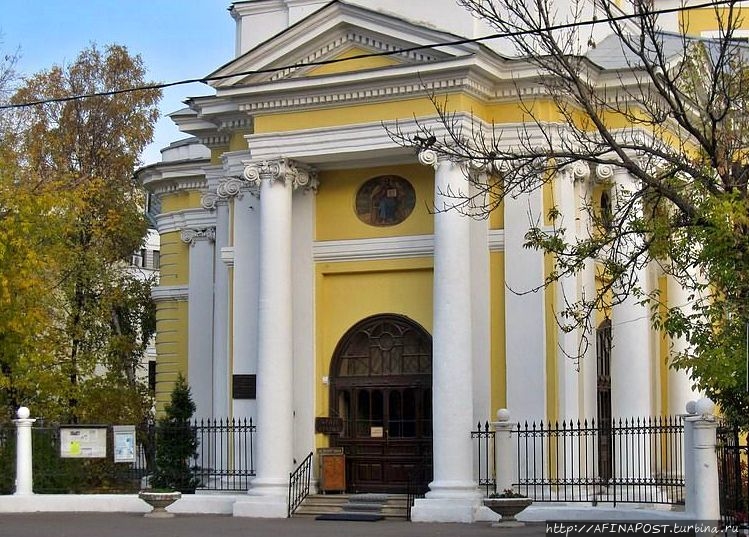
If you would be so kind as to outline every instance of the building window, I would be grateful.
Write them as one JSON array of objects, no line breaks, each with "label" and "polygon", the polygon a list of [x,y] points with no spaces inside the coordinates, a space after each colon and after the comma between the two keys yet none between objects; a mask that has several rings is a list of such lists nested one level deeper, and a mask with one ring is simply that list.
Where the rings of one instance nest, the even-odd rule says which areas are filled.
[{"label": "building window", "polygon": [[156,386],[156,360],[152,360],[148,362],[148,387],[150,392],[155,394]]},{"label": "building window", "polygon": [[152,268],[155,269],[159,269],[160,267],[160,251],[158,250],[153,250],[152,254],[153,254],[152,264]]},{"label": "building window", "polygon": [[600,211],[601,223],[603,227],[607,230],[611,229],[613,221],[613,212],[611,200],[609,193],[605,191],[601,194],[600,203]]}]

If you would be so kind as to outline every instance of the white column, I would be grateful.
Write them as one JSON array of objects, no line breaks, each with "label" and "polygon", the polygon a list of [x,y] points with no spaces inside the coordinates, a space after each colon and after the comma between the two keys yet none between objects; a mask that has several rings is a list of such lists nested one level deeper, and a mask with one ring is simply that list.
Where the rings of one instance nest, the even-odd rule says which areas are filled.
[{"label": "white column", "polygon": [[[590,324],[588,332],[581,335],[586,339],[586,348],[580,363],[580,374],[582,378],[582,417],[588,420],[597,418],[597,331],[598,324],[597,319],[594,317],[588,320]],[[588,239],[594,232],[594,224],[590,211],[593,204],[593,192],[594,184],[589,170],[589,175],[586,179],[582,179],[576,183],[577,197],[579,201],[577,223],[577,235]],[[596,259],[589,258],[584,261],[584,266],[579,276],[581,295],[581,299],[588,301],[594,300],[597,293],[596,280]]]},{"label": "white column", "polygon": [[[613,426],[617,427],[623,419],[630,425],[643,425],[653,414],[653,379],[651,349],[650,312],[648,306],[640,303],[643,298],[635,296],[630,292],[622,302],[612,307],[611,318],[611,330],[612,342],[610,372],[611,380],[611,399]],[[623,436],[616,435],[613,440],[614,462],[614,477],[618,482],[626,483],[649,477],[652,471],[652,447],[646,435],[636,434],[634,427]],[[614,201],[614,212],[619,202],[616,197],[628,195],[639,190],[636,182],[625,169],[613,168],[612,172],[617,191]],[[647,267],[633,268],[634,287],[638,287],[643,294],[649,292]],[[623,262],[636,246],[625,245],[620,253]],[[647,501],[647,491],[634,489],[627,492],[632,498],[632,494],[644,494],[641,501]],[[633,212],[642,208],[634,205]]]},{"label": "white column", "polygon": [[[642,418],[651,416],[653,411],[652,398],[652,369],[650,347],[650,314],[648,306],[639,303],[641,299],[630,294],[622,303],[613,306],[611,316],[612,328],[611,376],[612,415],[614,419],[625,418]],[[617,193],[630,193],[638,190],[635,181],[624,169],[613,169]],[[644,293],[648,292],[647,269],[643,267],[635,270],[636,285]]]},{"label": "white column", "polygon": [[[245,180],[245,188],[234,187],[230,190],[237,193],[233,199],[233,276],[232,281],[233,297],[231,370],[230,376],[236,374],[251,375],[257,373],[257,346],[259,274],[259,205],[256,186],[254,196]],[[256,400],[243,400],[232,401],[232,415],[237,418],[256,417]]]},{"label": "white column", "polygon": [[[681,369],[677,370],[670,367],[668,371],[668,413],[672,415],[682,414],[687,402],[699,399],[698,391],[692,387],[692,382],[689,378],[689,371]],[[683,310],[685,314],[691,314],[692,310],[689,301],[690,290],[683,287],[673,276],[668,276],[668,307],[677,307]],[[672,354],[676,355],[690,349],[685,337],[672,339]]]},{"label": "white column", "polygon": [[213,338],[213,417],[218,418],[230,418],[231,374],[229,363],[229,280],[228,267],[223,258],[222,253],[229,243],[229,211],[228,204],[224,202],[217,205],[216,210],[216,234],[214,264],[214,281],[213,304],[214,325]]},{"label": "white column", "polygon": [[[231,332],[230,328],[229,269],[233,264],[233,249],[231,245],[231,229],[229,200],[240,193],[241,181],[233,177],[226,177],[226,170],[221,166],[214,166],[206,169],[206,175],[212,185],[217,181],[216,189],[203,195],[201,203],[204,209],[215,212],[216,227],[214,249],[213,325],[212,398],[213,417],[221,419],[231,417],[231,376],[229,352]],[[232,254],[230,259],[226,259],[227,251]],[[210,179],[209,175],[214,175],[216,179]]]},{"label": "white column", "polygon": [[248,493],[253,497],[236,503],[234,507],[234,515],[284,519],[287,515],[287,498],[289,474],[293,468],[293,377],[292,268],[291,246],[292,242],[292,188],[309,181],[309,176],[285,160],[247,165],[244,176],[250,181],[260,185],[260,246],[259,257],[260,267],[258,313],[257,418],[256,476]]},{"label": "white column", "polygon": [[541,188],[530,193],[518,195],[515,199],[509,196],[504,198],[505,250],[504,256],[505,276],[506,391],[508,408],[512,408],[513,415],[521,423],[527,420],[541,421],[546,418],[547,396],[545,292],[544,285],[545,273],[543,253],[537,250],[524,248],[525,236],[531,225],[543,220],[543,209]]},{"label": "white column", "polygon": [[460,164],[440,159],[431,151],[424,151],[419,156],[421,163],[435,166],[434,264],[433,319],[433,456],[434,479],[424,500],[417,500],[412,510],[412,520],[417,521],[437,521],[470,522],[474,520],[474,513],[479,504],[479,494],[473,476],[473,447],[469,432],[476,426],[473,422],[471,293],[470,262],[470,218],[449,207],[455,203],[446,193],[467,195],[469,185],[465,171]]},{"label": "white column", "polygon": [[[565,309],[578,308],[583,297],[584,274],[569,274],[560,277],[554,287],[556,295],[554,314],[556,318],[557,344],[556,352],[559,418],[567,424],[582,417],[581,405],[583,401],[580,388],[582,384],[581,364],[588,356],[580,356],[584,348],[582,337],[584,328],[575,325],[575,320],[564,316]],[[578,222],[583,216],[577,207],[586,201],[579,200],[580,192],[579,184],[589,179],[590,171],[589,166],[583,162],[578,162],[560,171],[554,183],[555,203],[560,216],[552,223],[561,234],[565,243],[574,245],[579,237]],[[579,465],[581,446],[570,442],[558,464],[568,477],[577,477],[586,470]]]},{"label": "white column", "polygon": [[18,419],[13,420],[17,428],[16,463],[16,485],[14,495],[19,496],[24,496],[33,494],[32,452],[32,441],[31,428],[36,419],[29,419],[30,413],[28,407],[20,407],[17,412]]},{"label": "white column", "polygon": [[188,380],[196,407],[195,419],[204,419],[212,417],[213,355],[213,278],[215,227],[187,228],[181,231],[181,240],[189,245],[188,333]]},{"label": "white column", "polygon": [[[575,321],[563,316],[563,312],[568,308],[576,307],[583,298],[582,287],[582,279],[576,274],[561,276],[555,286],[556,298],[555,314],[557,322],[557,372],[559,416],[564,421],[581,418],[580,374],[579,365],[586,357],[579,354],[584,349],[581,345],[581,328],[574,326],[570,329],[564,329],[570,325],[574,325]],[[578,236],[578,221],[582,216],[578,209],[579,183],[585,181],[590,173],[588,164],[580,162],[561,171],[557,176],[555,182],[555,204],[559,212],[559,217],[554,223],[555,228],[563,231],[563,240],[568,244],[574,244]],[[576,455],[571,450],[567,455],[571,462]]]}]

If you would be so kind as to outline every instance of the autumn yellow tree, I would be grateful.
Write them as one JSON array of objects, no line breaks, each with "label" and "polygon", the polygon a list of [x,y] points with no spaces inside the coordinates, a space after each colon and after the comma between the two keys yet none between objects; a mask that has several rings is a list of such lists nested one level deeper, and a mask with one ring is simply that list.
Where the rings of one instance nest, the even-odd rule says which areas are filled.
[{"label": "autumn yellow tree", "polygon": [[[38,249],[42,268],[29,283],[42,297],[44,315],[28,323],[36,330],[32,341],[23,340],[14,348],[8,347],[4,380],[6,387],[15,386],[7,402],[33,405],[50,418],[73,421],[84,420],[130,421],[139,418],[149,403],[135,373],[149,337],[153,332],[154,318],[148,281],[142,281],[124,269],[132,253],[140,248],[146,229],[141,193],[132,175],[142,149],[152,138],[160,90],[119,91],[146,85],[146,70],[140,57],[131,55],[125,47],[113,45],[101,50],[92,44],[68,66],[56,66],[25,79],[10,100],[14,104],[38,102],[13,112],[12,144],[13,172],[3,179],[3,187],[20,202],[19,192],[29,194],[24,205],[34,218],[7,224],[10,233],[27,236],[18,226],[51,227],[50,244]],[[1,327],[8,334],[27,334],[10,324]],[[8,281],[8,294],[18,294],[20,283]],[[2,266],[3,278],[14,278],[11,266]],[[31,311],[26,305],[18,304],[20,313]],[[67,96],[89,96],[70,100]],[[30,251],[33,244],[23,245]]]}]

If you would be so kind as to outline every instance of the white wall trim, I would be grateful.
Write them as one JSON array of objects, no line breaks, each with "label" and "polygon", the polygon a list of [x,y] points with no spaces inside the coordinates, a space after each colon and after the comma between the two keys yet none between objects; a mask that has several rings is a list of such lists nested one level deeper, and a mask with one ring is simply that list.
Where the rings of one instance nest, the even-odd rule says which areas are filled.
[{"label": "white wall trim", "polygon": [[[398,259],[422,257],[431,257],[434,252],[434,236],[430,235],[419,235],[361,239],[326,241],[316,241],[313,246],[314,262],[327,262],[356,261],[386,259]],[[491,251],[504,251],[504,230],[489,230],[487,248]]]},{"label": "white wall trim", "polygon": [[220,254],[221,259],[227,267],[233,267],[235,258],[235,250],[234,246],[229,246],[225,247],[221,247]]},{"label": "white wall trim", "polygon": [[504,251],[505,244],[504,243],[504,229],[488,229],[488,245],[489,251],[493,252]]},{"label": "white wall trim", "polygon": [[152,288],[151,293],[153,300],[156,302],[172,300],[177,301],[187,301],[188,299],[189,286],[185,285],[176,285],[172,286],[157,286]]}]

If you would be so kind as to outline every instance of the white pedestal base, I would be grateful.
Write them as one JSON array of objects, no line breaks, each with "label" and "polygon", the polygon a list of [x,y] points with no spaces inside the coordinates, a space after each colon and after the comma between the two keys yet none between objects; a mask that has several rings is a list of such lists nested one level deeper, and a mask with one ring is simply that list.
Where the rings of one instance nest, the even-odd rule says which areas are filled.
[{"label": "white pedestal base", "polygon": [[233,516],[238,517],[269,518],[287,518],[288,514],[287,496],[247,496],[247,497],[236,501],[233,506]]},{"label": "white pedestal base", "polygon": [[487,515],[482,510],[482,506],[479,499],[465,498],[441,499],[434,499],[426,498],[424,499],[416,499],[411,511],[411,520],[414,522],[447,522],[470,523],[480,520],[487,520],[482,517]]}]

